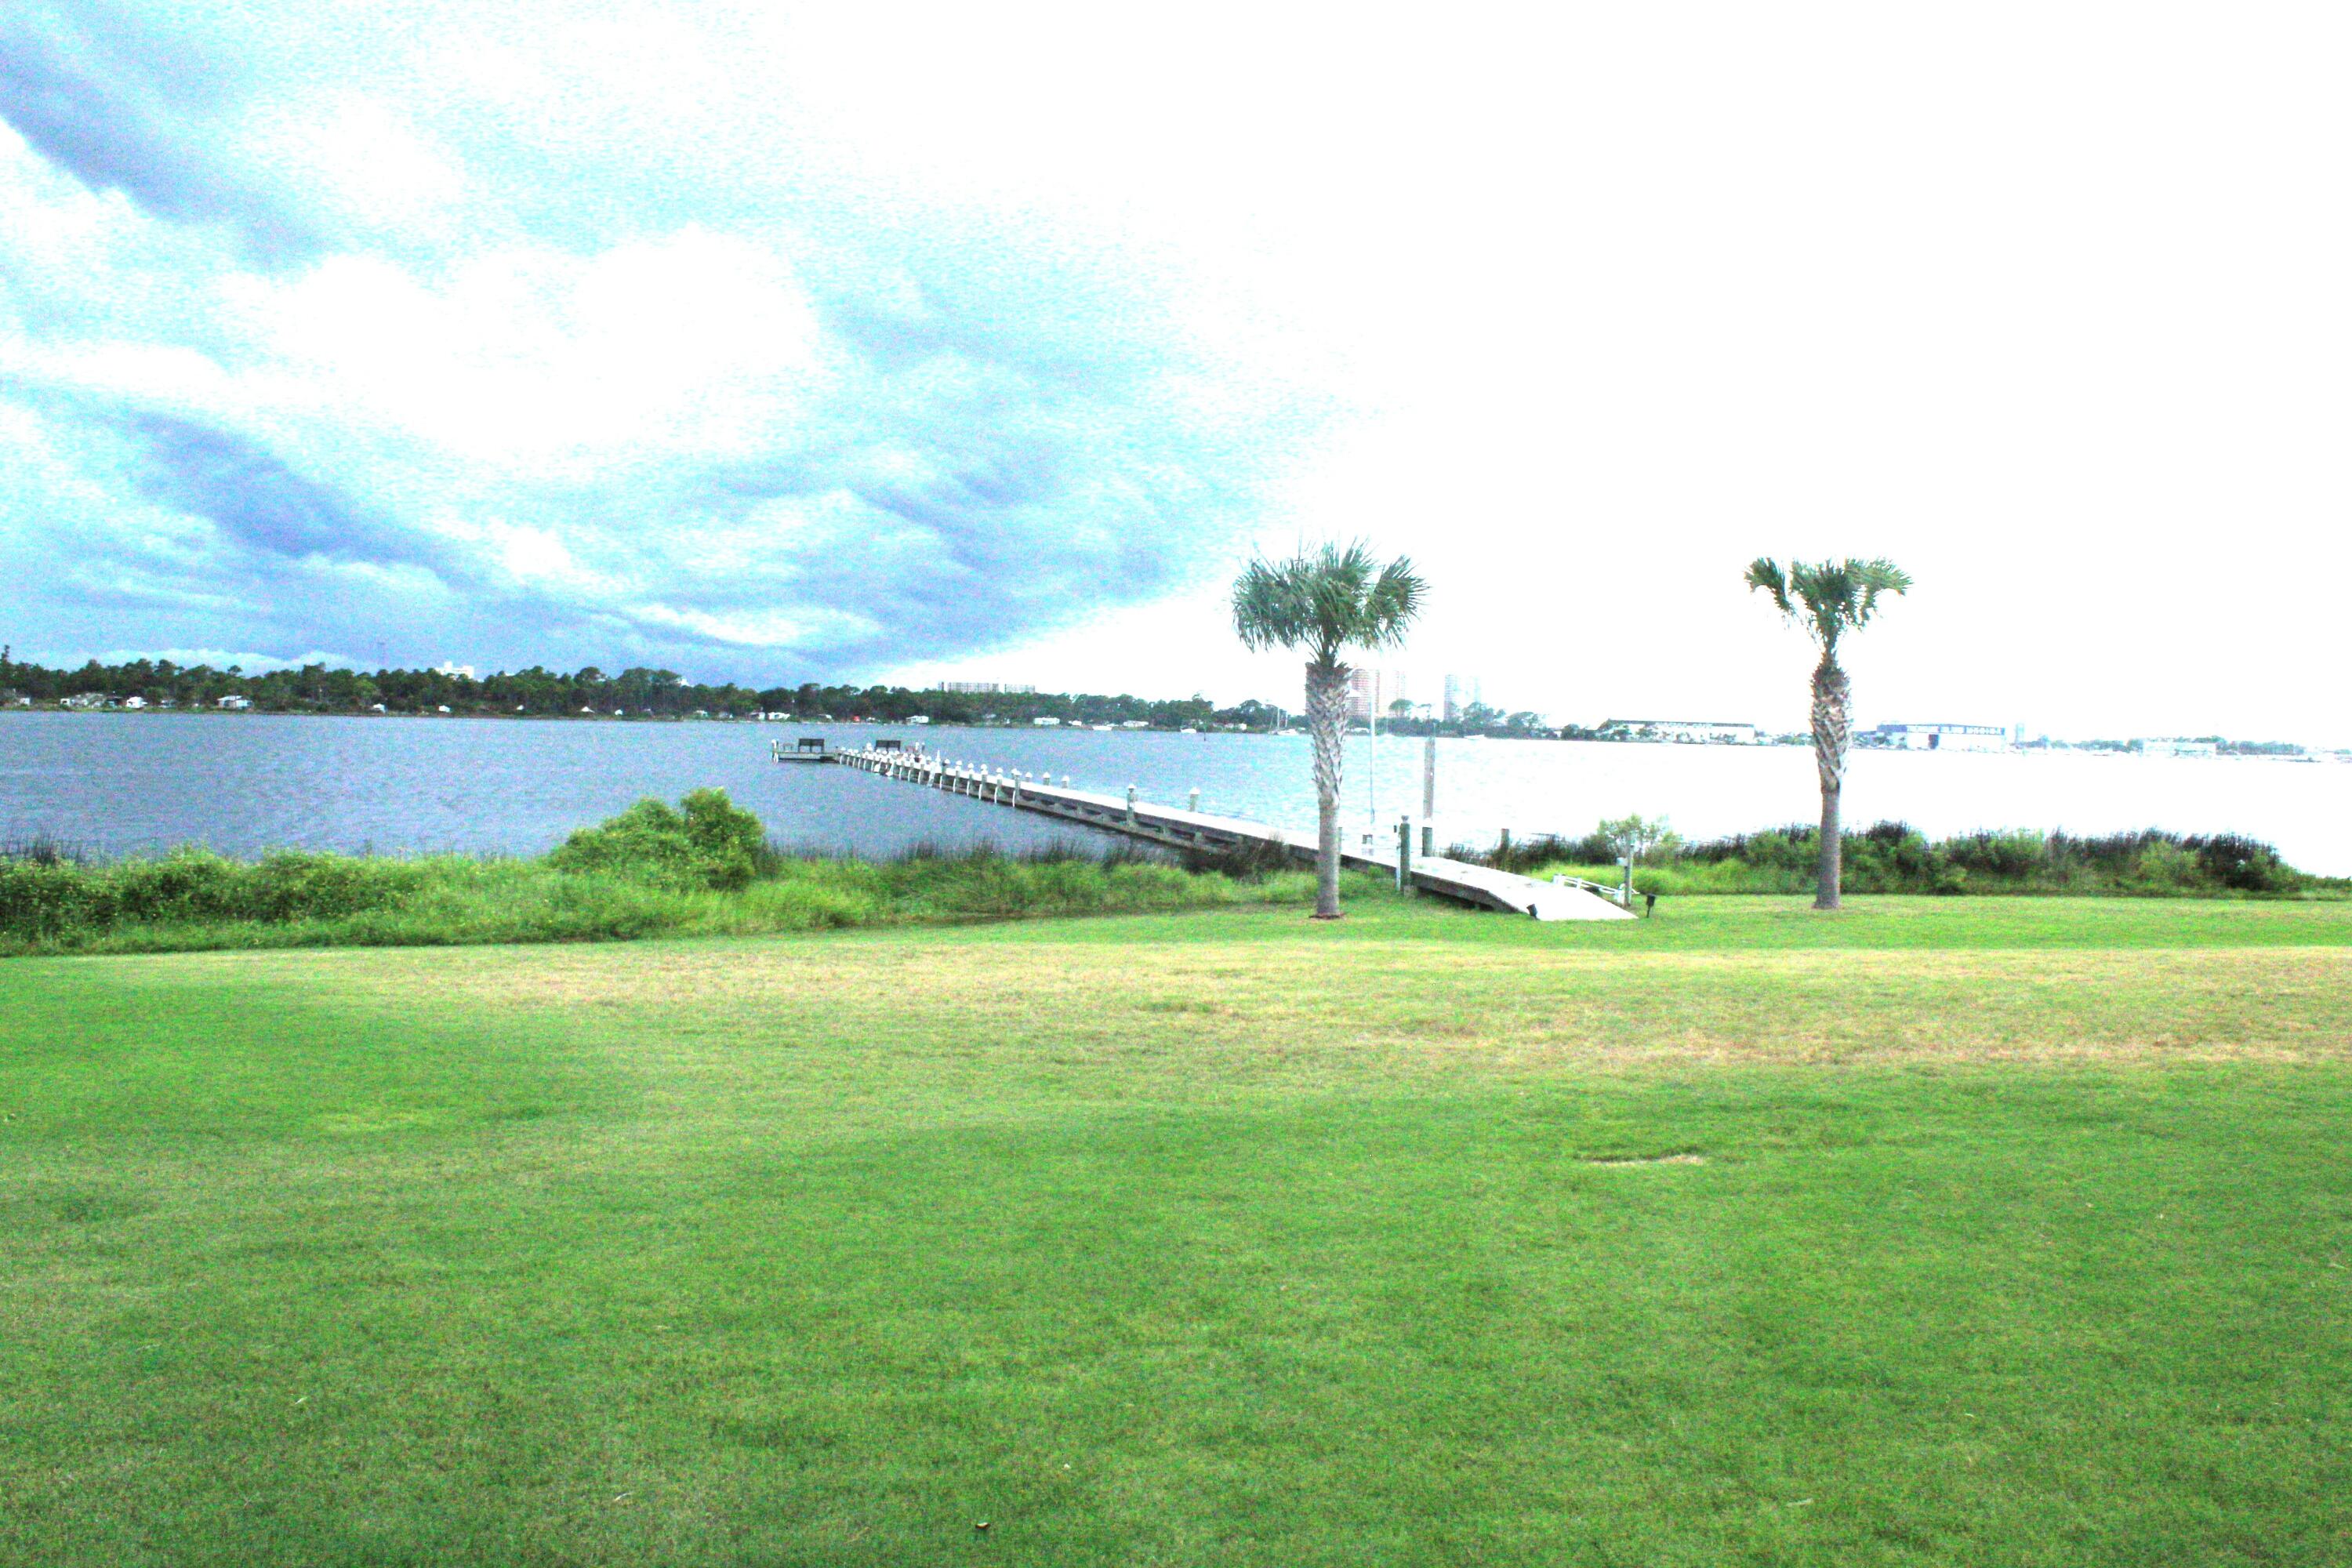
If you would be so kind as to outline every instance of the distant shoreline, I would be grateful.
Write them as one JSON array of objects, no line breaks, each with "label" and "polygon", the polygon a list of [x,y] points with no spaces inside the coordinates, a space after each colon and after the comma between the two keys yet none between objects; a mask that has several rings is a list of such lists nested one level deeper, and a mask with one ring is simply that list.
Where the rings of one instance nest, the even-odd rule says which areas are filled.
[{"label": "distant shoreline", "polygon": [[[0,707],[0,716],[37,714],[124,718],[275,719],[658,724],[700,724],[1037,734],[1184,734],[1304,739],[1305,731],[1222,726],[1181,727],[1153,724],[1098,726],[1073,721],[1052,727],[1015,721],[782,718],[763,714],[684,713],[598,713],[388,710],[333,711],[299,709],[87,706],[50,702]],[[1965,756],[2107,756],[2164,761],[2352,763],[2352,749],[2235,749],[2192,754],[2146,751],[2117,743],[2025,743],[1997,749],[1955,749],[1946,752],[1866,743],[1858,739],[1853,750],[1858,753]],[[1411,731],[1381,729],[1381,739],[1538,742],[1742,752],[1809,747],[1805,737],[1770,737],[1744,742],[1590,734],[1567,735],[1547,731],[1443,731],[1429,737],[1416,724]],[[1360,726],[1348,732],[1350,742],[1366,737]]]}]

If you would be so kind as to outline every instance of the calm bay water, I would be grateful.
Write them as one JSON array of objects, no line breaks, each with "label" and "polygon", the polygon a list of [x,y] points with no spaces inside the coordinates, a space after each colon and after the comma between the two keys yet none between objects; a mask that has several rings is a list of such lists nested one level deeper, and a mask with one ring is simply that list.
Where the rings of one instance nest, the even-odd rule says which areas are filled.
[{"label": "calm bay water", "polygon": [[[47,836],[116,854],[197,842],[239,856],[278,847],[534,854],[640,796],[723,785],[785,843],[883,855],[921,840],[1027,847],[1069,838],[1078,829],[845,770],[772,763],[769,740],[824,732],[838,743],[895,734],[960,759],[1069,778],[1078,785],[1178,804],[1198,787],[1203,809],[1311,827],[1314,805],[1304,737],[872,727],[42,712],[0,715],[0,838]],[[2088,833],[2156,826],[2188,832],[2236,831],[2273,842],[2294,865],[2332,875],[2352,875],[2352,766],[2266,760],[1860,752],[1853,760],[1845,803],[1850,824],[1899,817],[1934,835],[2024,826]],[[1439,742],[1440,836],[1485,843],[1498,831],[1581,833],[1604,816],[1667,816],[1685,836],[1703,837],[1812,818],[1817,808],[1811,752],[1803,748],[1687,747],[1522,741]],[[1382,738],[1368,779],[1368,742],[1350,742],[1345,816],[1351,833],[1419,805],[1422,742]]]}]

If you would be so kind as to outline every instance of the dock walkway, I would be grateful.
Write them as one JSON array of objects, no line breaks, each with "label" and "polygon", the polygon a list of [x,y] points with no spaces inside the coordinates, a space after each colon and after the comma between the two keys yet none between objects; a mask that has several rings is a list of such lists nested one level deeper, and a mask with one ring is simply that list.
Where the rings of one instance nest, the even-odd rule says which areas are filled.
[{"label": "dock walkway", "polygon": [[[1011,772],[957,762],[919,751],[866,748],[825,752],[832,763],[1001,805],[1073,822],[1172,847],[1220,851],[1257,844],[1276,844],[1296,859],[1312,864],[1318,850],[1315,836],[1255,821],[1155,805],[1136,798],[1098,794]],[[1423,892],[1544,921],[1631,919],[1633,913],[1615,900],[1616,890],[1581,880],[1544,881],[1450,858],[1413,854],[1408,873],[1414,887]],[[1397,873],[1398,853],[1394,847],[1350,849],[1342,845],[1343,865]]]}]

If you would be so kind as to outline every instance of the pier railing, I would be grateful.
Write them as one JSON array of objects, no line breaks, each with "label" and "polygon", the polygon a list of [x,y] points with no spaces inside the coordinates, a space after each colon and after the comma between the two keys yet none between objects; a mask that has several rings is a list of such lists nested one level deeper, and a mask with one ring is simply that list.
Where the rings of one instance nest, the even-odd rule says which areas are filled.
[{"label": "pier railing", "polygon": [[[1202,812],[1197,789],[1181,809],[1142,800],[1132,784],[1120,796],[1077,788],[1071,780],[937,756],[919,747],[887,750],[870,746],[833,752],[827,759],[839,765],[1173,847],[1219,851],[1255,846],[1276,847],[1296,860],[1311,863],[1318,852],[1315,836],[1256,820]],[[1567,876],[1544,881],[1444,856],[1416,853],[1414,826],[1408,822],[1385,844],[1379,836],[1349,845],[1343,835],[1343,864],[1387,870],[1415,890],[1547,920],[1625,919],[1631,915],[1629,892]]]}]

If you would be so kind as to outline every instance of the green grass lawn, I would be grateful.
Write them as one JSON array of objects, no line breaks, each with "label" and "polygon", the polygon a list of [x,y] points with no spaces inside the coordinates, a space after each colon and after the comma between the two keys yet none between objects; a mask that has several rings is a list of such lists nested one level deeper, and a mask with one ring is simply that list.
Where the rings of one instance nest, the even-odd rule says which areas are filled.
[{"label": "green grass lawn", "polygon": [[1689,900],[1641,925],[1554,926],[1380,898],[1332,928],[1282,908],[751,940],[15,960],[0,964],[0,1563],[51,1564],[2342,1563],[2352,1543],[2352,904],[1866,900],[1829,919],[1780,899]]}]

